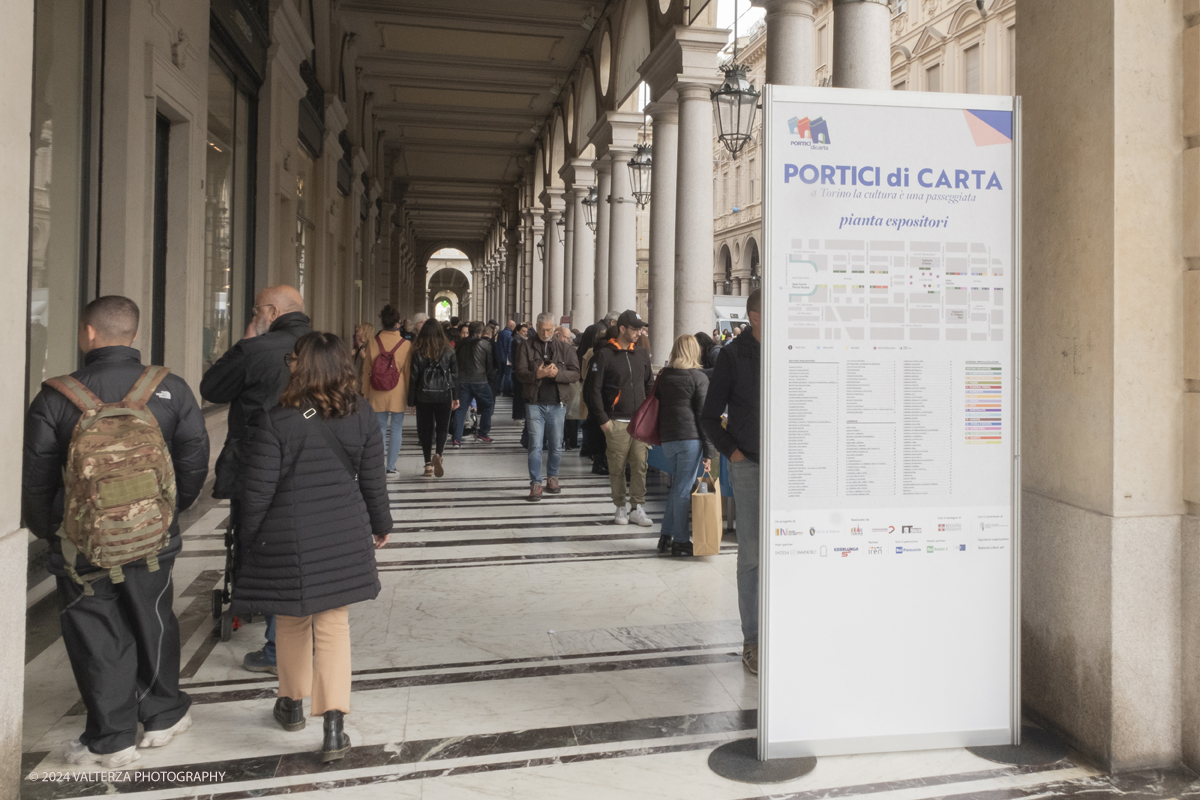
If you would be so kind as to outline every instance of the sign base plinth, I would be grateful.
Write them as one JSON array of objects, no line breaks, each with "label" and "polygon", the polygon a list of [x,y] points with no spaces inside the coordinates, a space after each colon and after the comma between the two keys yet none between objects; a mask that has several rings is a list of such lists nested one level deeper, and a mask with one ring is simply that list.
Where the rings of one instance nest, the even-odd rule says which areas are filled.
[{"label": "sign base plinth", "polygon": [[1056,736],[1042,729],[1029,726],[1021,726],[1021,745],[1005,745],[974,747],[967,748],[972,754],[996,763],[1012,765],[1044,766],[1058,762],[1068,756],[1068,749]]},{"label": "sign base plinth", "polygon": [[708,762],[710,769],[715,773],[727,779],[744,783],[761,784],[783,783],[806,775],[815,768],[817,761],[815,757],[786,758],[760,761],[757,755],[757,738],[748,738],[733,741],[720,746],[711,753]]}]

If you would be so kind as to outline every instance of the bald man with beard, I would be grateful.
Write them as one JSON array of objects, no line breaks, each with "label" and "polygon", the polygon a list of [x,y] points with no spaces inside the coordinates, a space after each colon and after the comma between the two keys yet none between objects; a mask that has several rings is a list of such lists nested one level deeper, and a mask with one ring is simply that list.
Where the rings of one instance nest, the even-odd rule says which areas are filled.
[{"label": "bald man with beard", "polygon": [[[205,373],[200,386],[201,396],[210,403],[229,403],[227,438],[217,462],[213,494],[217,499],[231,499],[231,524],[237,526],[239,513],[238,490],[243,441],[249,440],[248,430],[259,415],[275,407],[290,377],[290,369],[283,358],[294,350],[295,341],[312,330],[309,317],[305,314],[303,298],[293,286],[280,285],[263,289],[255,299],[254,316],[248,325],[243,338],[231,348]],[[263,650],[247,654],[242,666],[252,671],[275,673],[274,617],[268,619],[267,641]]]}]

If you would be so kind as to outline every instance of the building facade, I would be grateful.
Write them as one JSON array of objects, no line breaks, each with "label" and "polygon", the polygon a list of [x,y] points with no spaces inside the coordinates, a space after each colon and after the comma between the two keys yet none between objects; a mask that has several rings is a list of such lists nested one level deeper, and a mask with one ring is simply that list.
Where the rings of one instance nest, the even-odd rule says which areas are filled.
[{"label": "building facade", "polygon": [[[973,0],[891,0],[891,83],[893,90],[996,94],[1014,94],[1016,84],[1016,0],[992,0],[981,7]],[[761,200],[761,116],[756,122],[759,132],[735,158],[714,138],[714,209],[713,294],[747,295],[760,284]],[[815,5],[813,31],[813,86],[832,84],[834,7],[832,0],[823,0]],[[761,21],[739,40],[738,62],[746,66],[750,80],[760,88],[766,80],[767,25]],[[725,55],[732,59],[732,46]]]}]

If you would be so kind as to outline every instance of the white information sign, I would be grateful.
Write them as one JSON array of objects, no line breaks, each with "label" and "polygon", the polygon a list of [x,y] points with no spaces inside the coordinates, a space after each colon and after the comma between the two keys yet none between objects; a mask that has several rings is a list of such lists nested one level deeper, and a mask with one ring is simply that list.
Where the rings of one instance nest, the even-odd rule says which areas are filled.
[{"label": "white information sign", "polygon": [[767,87],[764,108],[763,510],[760,757],[770,758],[1012,743],[1019,727],[1017,673],[1017,408],[1018,297],[1016,105],[1012,97]]}]

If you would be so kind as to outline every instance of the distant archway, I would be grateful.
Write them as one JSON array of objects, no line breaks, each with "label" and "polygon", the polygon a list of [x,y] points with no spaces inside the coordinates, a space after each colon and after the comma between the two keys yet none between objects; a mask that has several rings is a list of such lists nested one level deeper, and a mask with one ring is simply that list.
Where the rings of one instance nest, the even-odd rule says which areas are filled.
[{"label": "distant archway", "polygon": [[428,260],[426,268],[426,313],[435,318],[442,311],[441,300],[448,300],[450,309],[444,319],[449,320],[451,316],[463,317],[470,313],[470,302],[472,286],[472,265],[470,260],[462,251],[451,248],[443,248],[433,253]]}]

